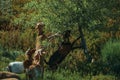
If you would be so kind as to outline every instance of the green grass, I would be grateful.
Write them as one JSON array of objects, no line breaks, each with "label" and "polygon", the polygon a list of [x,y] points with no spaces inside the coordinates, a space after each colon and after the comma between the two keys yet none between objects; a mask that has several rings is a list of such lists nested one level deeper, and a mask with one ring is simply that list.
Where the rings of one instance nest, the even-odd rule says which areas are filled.
[{"label": "green grass", "polygon": [[[72,71],[68,70],[60,69],[54,72],[47,70],[45,71],[44,76],[44,80],[115,80],[115,76],[109,75],[104,75],[100,74],[95,76],[90,76],[90,75],[82,77],[79,72]],[[20,76],[22,80],[25,80],[25,74],[19,74],[19,76]]]},{"label": "green grass", "polygon": [[21,74],[17,74],[20,76],[21,80],[26,80],[25,77],[25,73]]},{"label": "green grass", "polygon": [[99,74],[101,75],[93,76],[91,80],[115,80],[115,76],[109,75],[105,75]]}]

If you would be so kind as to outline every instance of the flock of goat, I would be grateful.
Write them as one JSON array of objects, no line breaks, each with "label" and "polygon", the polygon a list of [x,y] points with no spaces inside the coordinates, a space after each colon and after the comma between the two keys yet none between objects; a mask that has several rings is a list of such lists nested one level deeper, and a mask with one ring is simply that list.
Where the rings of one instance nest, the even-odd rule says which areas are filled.
[{"label": "flock of goat", "polygon": [[[41,63],[36,63],[35,59],[32,58],[32,54],[34,53],[37,54],[38,59],[37,57],[37,59],[40,61],[39,59],[38,58],[40,58],[41,58],[43,54],[42,53],[42,49],[40,49],[36,51],[34,50],[36,49],[29,49],[26,51],[26,55],[28,59],[24,60],[26,61],[20,62],[15,61],[17,62],[13,62],[9,63],[8,68],[7,66],[7,71],[10,71],[8,72],[0,72],[0,77],[1,79],[5,79],[6,80],[5,78],[17,78],[17,80],[20,80],[20,77],[16,75],[17,74],[20,74],[25,72],[26,76],[26,80],[39,80],[41,78],[42,80],[43,76],[43,67]],[[15,74],[13,73],[17,73]]]},{"label": "flock of goat", "polygon": [[70,36],[70,32],[68,29],[66,32],[64,36],[63,35],[64,42],[60,44],[63,45],[59,47],[57,51],[55,51],[53,55],[50,58],[48,62],[44,59],[44,54],[46,54],[45,47],[44,48],[44,43],[41,42],[46,39],[47,39],[51,40],[50,39],[53,37],[57,35],[58,37],[58,34],[53,35],[49,37],[46,37],[44,34],[44,33],[43,29],[45,25],[44,26],[43,22],[39,22],[35,28],[38,30],[38,35],[36,39],[36,48],[30,49],[27,50],[25,54],[26,58],[26,60],[22,62],[13,62],[9,63],[9,65],[7,67],[7,71],[10,71],[8,72],[0,72],[0,79],[5,80],[3,79],[7,80],[7,79],[9,80],[9,78],[13,78],[17,80],[20,80],[20,77],[17,75],[16,74],[24,73],[25,71],[26,76],[26,80],[43,80],[44,66],[44,62],[49,65],[50,68],[52,69],[56,69],[58,66],[70,51],[72,49],[71,44],[69,41],[68,37]]}]

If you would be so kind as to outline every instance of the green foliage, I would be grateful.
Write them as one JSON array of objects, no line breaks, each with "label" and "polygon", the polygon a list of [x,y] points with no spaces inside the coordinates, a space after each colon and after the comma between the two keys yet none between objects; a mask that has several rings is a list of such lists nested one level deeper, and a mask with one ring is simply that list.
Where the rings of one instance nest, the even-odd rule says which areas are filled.
[{"label": "green foliage", "polygon": [[11,62],[16,60],[17,57],[25,53],[22,52],[24,51],[11,50],[4,48],[0,45],[0,61],[1,65],[0,66],[0,70],[4,70],[7,65]]},{"label": "green foliage", "polygon": [[[101,21],[100,23],[99,18],[103,18],[100,11],[96,5],[95,4],[94,6],[95,2],[89,2],[86,0],[82,2],[79,1],[75,2],[71,0],[61,1],[54,1],[50,0],[52,1],[41,0],[39,4],[37,1],[32,1],[26,4],[25,5],[23,8],[26,12],[25,13],[21,13],[18,18],[14,19],[14,22],[18,24],[25,24],[22,26],[26,27],[30,27],[29,26],[33,27],[37,21],[41,20],[45,23],[47,27],[46,28],[47,30],[56,31],[60,30],[60,31],[68,29],[72,29],[72,30],[76,29],[77,25],[77,23],[79,23],[84,27],[91,26],[101,24]],[[97,8],[96,10],[93,8]],[[99,10],[99,11],[95,11],[98,10]],[[93,15],[96,14],[98,15]],[[92,14],[91,12],[92,10]],[[96,3],[97,5],[97,2]]]},{"label": "green foliage", "polygon": [[1,0],[0,1],[0,10],[2,15],[8,15],[12,14],[12,1],[10,0],[3,0],[5,1]]},{"label": "green foliage", "polygon": [[119,75],[120,73],[119,74],[120,70],[119,67],[120,69],[120,41],[118,40],[111,40],[109,41],[105,44],[105,45],[102,50],[102,58],[105,63],[108,64],[108,65],[110,69],[110,70]]},{"label": "green foliage", "polygon": [[[34,27],[36,23],[37,22],[41,20],[46,23],[46,28],[47,32],[49,30],[54,32],[59,30],[61,31],[66,29],[70,29],[75,30],[77,26],[77,22],[78,23],[83,27],[87,27],[90,31],[97,30],[95,29],[103,31],[103,28],[105,28],[107,23],[108,23],[109,19],[112,19],[114,22],[112,28],[113,26],[117,29],[109,29],[112,30],[117,30],[118,28],[119,20],[118,15],[119,17],[119,9],[117,5],[116,7],[116,4],[119,5],[119,0],[115,0],[117,1],[115,2],[112,0],[109,1],[105,0],[100,1],[94,0],[91,1],[87,0],[80,1],[78,0],[75,1],[71,0],[60,1],[54,0],[56,1],[50,0],[48,1],[44,0],[38,1],[30,0],[26,0],[24,1],[13,1],[13,3],[12,5],[16,6],[14,7],[18,6],[20,7],[19,14],[17,14],[14,16],[12,22],[13,20],[14,24],[20,25],[23,29],[25,29],[29,27]],[[110,5],[107,4],[109,3]],[[107,30],[109,31],[108,28]]]},{"label": "green foliage", "polygon": [[[96,76],[90,76],[90,75],[83,77],[81,77],[79,73],[75,71],[73,72],[72,72],[68,69],[60,69],[55,72],[49,71],[50,70],[45,70],[44,76],[44,80],[115,80],[115,77],[110,75],[104,75],[100,74]],[[19,74],[19,76],[23,79],[21,80],[25,80],[25,74]]]},{"label": "green foliage", "polygon": [[119,63],[120,55],[120,41],[118,40],[111,40],[107,42],[102,50],[102,54],[103,60],[109,62],[109,60],[111,64],[115,62],[118,63]]}]

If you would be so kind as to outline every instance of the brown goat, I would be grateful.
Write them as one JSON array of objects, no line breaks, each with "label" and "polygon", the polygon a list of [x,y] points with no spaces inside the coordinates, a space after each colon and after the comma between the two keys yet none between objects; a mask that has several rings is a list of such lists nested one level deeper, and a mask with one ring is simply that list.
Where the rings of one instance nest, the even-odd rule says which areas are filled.
[{"label": "brown goat", "polygon": [[70,32],[70,30],[66,30],[62,36],[63,36],[63,41],[59,47],[51,56],[48,62],[45,60],[43,61],[47,62],[45,63],[49,65],[50,69],[55,70],[53,69],[57,69],[59,63],[60,64],[70,52],[72,49],[72,45],[70,41],[69,40],[71,30]]},{"label": "brown goat", "polygon": [[27,58],[23,63],[26,75],[26,80],[29,78],[27,71],[32,64],[33,60],[33,58],[32,57],[36,50],[37,49],[29,49],[25,52],[27,53],[25,54]]},{"label": "brown goat", "polygon": [[[38,36],[36,38],[36,49],[34,50],[36,50],[32,60],[32,63],[29,67],[27,71],[29,79],[33,80],[38,80],[36,78],[39,77],[41,77],[42,80],[43,78],[44,64],[43,61],[44,63],[43,56],[42,54],[45,53],[43,48],[44,46],[44,44],[42,43],[44,39],[45,41],[46,37],[44,34],[44,30],[43,30],[45,25],[44,24],[43,22],[39,22],[39,24],[38,22],[35,28],[37,30],[38,34]],[[34,79],[35,75],[37,77]],[[40,74],[37,74],[39,73],[40,71]],[[37,71],[38,73],[35,72]]]},{"label": "brown goat", "polygon": [[27,72],[30,80],[34,80],[43,79],[44,69],[44,62],[43,64],[44,60],[43,57],[44,59],[43,55],[45,54],[44,49],[40,49],[36,51],[34,56],[33,59],[33,64],[29,67],[28,72]]},{"label": "brown goat", "polygon": [[17,74],[9,72],[0,72],[0,80],[6,80],[12,78],[11,80],[21,80],[19,76]]},{"label": "brown goat", "polygon": [[37,49],[28,49],[26,52],[26,56],[27,58],[23,63],[25,69],[29,68],[30,65],[32,65],[33,58],[32,57],[36,50]]}]

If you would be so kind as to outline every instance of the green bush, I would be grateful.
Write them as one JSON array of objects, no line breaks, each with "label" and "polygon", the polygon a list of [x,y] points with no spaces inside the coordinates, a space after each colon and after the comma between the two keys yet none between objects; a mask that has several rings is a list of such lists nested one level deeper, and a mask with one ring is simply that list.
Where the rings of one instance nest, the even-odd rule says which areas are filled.
[{"label": "green bush", "polygon": [[11,62],[16,60],[17,58],[23,54],[23,51],[11,50],[4,48],[0,46],[0,62],[1,66],[0,64],[0,70],[4,70],[7,65]]},{"label": "green bush", "polygon": [[111,40],[106,43],[101,51],[102,53],[102,58],[103,62],[105,62],[107,64],[110,71],[111,72],[119,75],[120,73],[120,41],[118,40]]}]

